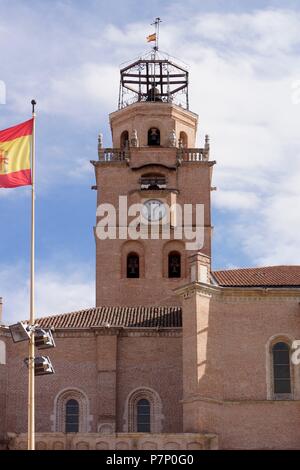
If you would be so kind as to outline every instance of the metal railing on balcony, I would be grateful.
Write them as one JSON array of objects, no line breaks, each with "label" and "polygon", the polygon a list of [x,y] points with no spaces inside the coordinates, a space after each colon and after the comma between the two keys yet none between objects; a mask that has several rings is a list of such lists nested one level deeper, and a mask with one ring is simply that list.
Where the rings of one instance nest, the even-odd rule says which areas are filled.
[{"label": "metal railing on balcony", "polygon": [[141,189],[165,189],[167,181],[166,177],[161,177],[157,176],[149,177],[144,176],[139,179],[139,181],[141,185]]},{"label": "metal railing on balcony", "polygon": [[98,151],[98,155],[99,161],[106,162],[129,161],[130,155],[129,149],[111,148],[99,148]]},{"label": "metal railing on balcony", "polygon": [[177,152],[177,157],[178,161],[191,162],[201,162],[201,161],[205,162],[209,160],[209,149],[203,148],[179,148]]}]

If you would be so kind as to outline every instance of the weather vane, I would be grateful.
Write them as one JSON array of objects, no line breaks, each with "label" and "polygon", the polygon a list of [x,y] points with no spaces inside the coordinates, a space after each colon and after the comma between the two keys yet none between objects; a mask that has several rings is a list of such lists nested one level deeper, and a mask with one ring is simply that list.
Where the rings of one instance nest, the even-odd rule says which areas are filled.
[{"label": "weather vane", "polygon": [[161,20],[158,16],[152,24],[151,22],[151,25],[155,25],[155,33],[152,34],[147,37],[147,42],[150,42],[155,41],[155,45],[153,47],[154,52],[157,52],[158,50],[159,32],[159,25],[162,20]]}]

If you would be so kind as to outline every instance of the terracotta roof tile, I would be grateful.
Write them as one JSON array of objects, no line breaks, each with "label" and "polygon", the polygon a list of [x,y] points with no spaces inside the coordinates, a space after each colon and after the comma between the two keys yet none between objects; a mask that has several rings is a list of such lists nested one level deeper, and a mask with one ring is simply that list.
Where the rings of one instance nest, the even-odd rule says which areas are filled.
[{"label": "terracotta roof tile", "polygon": [[40,318],[36,321],[41,327],[66,328],[78,328],[99,327],[108,325],[119,327],[157,327],[161,328],[165,327],[169,327],[173,328],[182,326],[181,307],[172,306],[170,307],[159,306],[155,307],[106,307],[104,306],[68,313]]},{"label": "terracotta roof tile", "polygon": [[284,265],[280,266],[274,266],[254,268],[244,268],[227,270],[213,271],[213,276],[219,285],[225,287],[300,287],[300,266],[287,266]]}]

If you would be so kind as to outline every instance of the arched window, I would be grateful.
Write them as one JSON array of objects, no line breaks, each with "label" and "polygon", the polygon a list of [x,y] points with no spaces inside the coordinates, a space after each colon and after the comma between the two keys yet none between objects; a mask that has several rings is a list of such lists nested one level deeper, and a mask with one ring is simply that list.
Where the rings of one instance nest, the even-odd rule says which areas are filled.
[{"label": "arched window", "polygon": [[123,432],[141,432],[162,433],[162,422],[164,418],[162,411],[162,402],[157,392],[149,388],[138,388],[131,392],[127,398],[125,405],[123,420],[124,418]]},{"label": "arched window", "polygon": [[140,272],[139,262],[139,258],[138,254],[134,253],[129,253],[127,256],[127,278],[139,278]]},{"label": "arched window", "polygon": [[291,384],[290,361],[290,349],[288,344],[284,342],[278,342],[272,346],[273,370],[273,380],[274,394],[291,394]]},{"label": "arched window", "polygon": [[158,128],[153,128],[155,127],[148,129],[148,145],[151,146],[159,146],[160,144],[160,132]]},{"label": "arched window", "polygon": [[143,398],[138,401],[136,406],[137,406],[136,414],[137,418],[137,432],[150,432],[151,428],[150,417],[151,416],[150,412],[151,408],[150,407],[150,403],[147,399]]},{"label": "arched window", "polygon": [[65,418],[65,432],[68,433],[79,432],[79,404],[77,400],[73,399],[69,399],[66,403]]},{"label": "arched window", "polygon": [[123,131],[120,138],[120,146],[121,150],[124,150],[128,148],[129,144],[129,135],[128,131]]},{"label": "arched window", "polygon": [[[57,394],[54,400],[54,410],[51,419],[53,423],[52,427],[52,431],[57,432],[77,432],[75,431],[66,431],[67,427],[69,430],[69,425],[73,424],[75,429],[75,424],[77,423],[78,432],[83,433],[89,432],[91,429],[90,422],[92,417],[89,413],[89,401],[87,396],[82,390],[75,388],[71,389],[64,389]],[[76,420],[76,414],[78,418]]]},{"label": "arched window", "polygon": [[171,278],[180,278],[181,276],[181,257],[180,253],[174,251],[169,253],[168,258],[168,277]]},{"label": "arched window", "polygon": [[188,139],[187,138],[187,134],[185,132],[181,131],[179,136],[179,140],[182,146],[183,147],[187,147],[187,143]]}]

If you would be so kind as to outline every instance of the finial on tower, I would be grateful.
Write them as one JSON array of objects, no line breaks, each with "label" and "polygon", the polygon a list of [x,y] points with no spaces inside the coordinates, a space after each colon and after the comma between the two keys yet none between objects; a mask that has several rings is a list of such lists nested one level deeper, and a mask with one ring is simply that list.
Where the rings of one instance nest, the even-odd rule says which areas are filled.
[{"label": "finial on tower", "polygon": [[205,136],[204,156],[205,161],[208,161],[209,159],[210,145],[210,141],[209,136],[207,133]]},{"label": "finial on tower", "polygon": [[103,134],[101,133],[99,133],[98,138],[98,150],[103,148]]},{"label": "finial on tower", "polygon": [[158,17],[150,24],[155,26],[155,33],[150,35],[147,37],[147,41],[150,42],[155,41],[155,46],[153,46],[154,53],[158,51],[159,32],[159,25],[162,20]]},{"label": "finial on tower", "polygon": [[169,145],[172,147],[176,147],[177,142],[175,129],[174,129],[170,132],[169,137]]},{"label": "finial on tower", "polygon": [[130,143],[132,147],[138,147],[139,145],[138,137],[137,132],[136,128],[135,130],[134,128],[131,134]]},{"label": "finial on tower", "polygon": [[209,136],[207,133],[205,136],[205,149],[208,150],[209,150],[210,142]]}]

